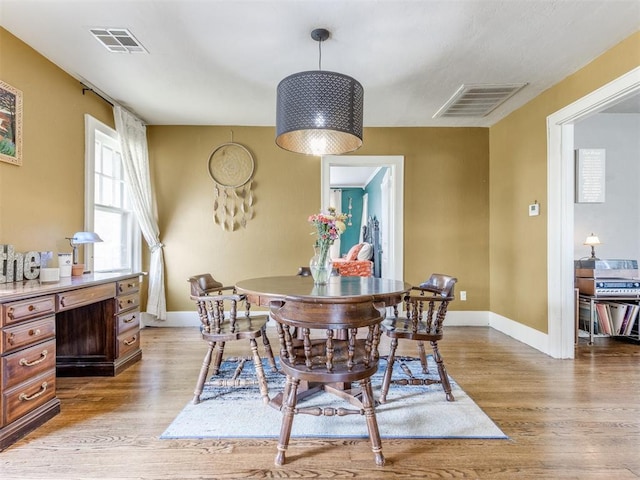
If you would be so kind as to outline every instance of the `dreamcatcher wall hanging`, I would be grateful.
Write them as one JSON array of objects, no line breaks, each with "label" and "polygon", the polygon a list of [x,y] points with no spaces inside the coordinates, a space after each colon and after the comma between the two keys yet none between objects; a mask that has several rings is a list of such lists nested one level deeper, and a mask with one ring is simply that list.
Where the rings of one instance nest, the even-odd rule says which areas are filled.
[{"label": "dreamcatcher wall hanging", "polygon": [[249,151],[242,145],[232,142],[219,145],[211,154],[208,160],[208,172],[214,183],[213,221],[225,231],[233,231],[239,227],[246,228],[246,224],[253,216],[253,207],[252,178],[254,170],[254,160]]}]

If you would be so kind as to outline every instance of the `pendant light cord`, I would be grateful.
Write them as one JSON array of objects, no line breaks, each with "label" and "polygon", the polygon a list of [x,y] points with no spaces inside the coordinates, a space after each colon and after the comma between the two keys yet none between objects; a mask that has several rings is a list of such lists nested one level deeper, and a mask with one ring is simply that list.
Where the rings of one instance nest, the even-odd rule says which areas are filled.
[{"label": "pendant light cord", "polygon": [[318,42],[319,52],[319,65],[318,70],[322,71],[321,70],[321,64],[322,54],[321,47],[323,40],[319,40]]}]

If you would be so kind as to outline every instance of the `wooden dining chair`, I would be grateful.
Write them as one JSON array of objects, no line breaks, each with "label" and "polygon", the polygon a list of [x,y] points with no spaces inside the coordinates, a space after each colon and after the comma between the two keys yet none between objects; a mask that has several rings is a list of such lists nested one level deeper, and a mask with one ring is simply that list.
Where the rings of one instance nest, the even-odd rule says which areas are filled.
[{"label": "wooden dining chair", "polygon": [[[432,274],[428,280],[417,287],[413,287],[404,298],[406,316],[402,317],[396,316],[386,319],[382,324],[382,328],[386,335],[391,338],[390,350],[381,388],[380,403],[386,403],[387,394],[391,383],[403,385],[427,385],[435,383],[441,383],[448,401],[455,401],[443,359],[439,351],[438,343],[443,337],[443,327],[449,303],[454,299],[454,289],[457,279],[448,275],[438,274]],[[399,339],[416,341],[423,374],[429,374],[424,343],[430,341],[440,380],[416,377],[405,364],[401,365],[403,371],[409,378],[398,379],[392,380],[392,372],[395,361],[395,355]]]},{"label": "wooden dining chair", "polygon": [[[285,390],[271,401],[283,414],[275,464],[283,466],[290,438],[294,416],[301,414],[330,416],[361,415],[365,416],[372,450],[378,467],[385,464],[375,410],[375,406],[370,377],[377,371],[379,356],[378,347],[381,335],[380,324],[385,314],[384,304],[374,304],[372,298],[365,297],[351,298],[347,297],[327,303],[321,303],[288,297],[285,301],[275,301],[271,303],[271,316],[275,319],[280,345],[280,366],[286,377]],[[350,403],[356,408],[304,407],[304,399],[322,390],[336,395]],[[334,332],[345,332],[344,339],[340,339]],[[359,382],[359,389],[353,389],[350,382]],[[297,336],[293,333],[294,329],[298,332]]]},{"label": "wooden dining chair", "polygon": [[[264,402],[269,403],[268,387],[256,339],[261,336],[265,352],[272,371],[278,371],[266,331],[266,325],[269,319],[268,315],[250,316],[250,306],[244,295],[237,294],[234,287],[225,287],[208,273],[193,276],[188,279],[191,289],[190,298],[195,301],[201,325],[200,329],[202,338],[209,344],[204,358],[197,382],[192,403],[198,404],[205,384],[215,387],[240,387],[257,384]],[[216,352],[213,362],[212,376],[219,375],[226,342],[248,340],[250,345],[251,357],[240,359],[240,365],[231,378],[212,378],[207,381],[215,348]],[[256,376],[255,380],[238,379],[245,361],[253,359]],[[238,309],[244,302],[244,312],[238,315]]]}]

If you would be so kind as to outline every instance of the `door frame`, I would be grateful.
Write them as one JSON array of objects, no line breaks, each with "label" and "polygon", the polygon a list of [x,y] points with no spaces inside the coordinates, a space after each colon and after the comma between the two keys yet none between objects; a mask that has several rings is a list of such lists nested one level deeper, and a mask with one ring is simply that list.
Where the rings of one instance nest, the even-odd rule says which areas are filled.
[{"label": "door frame", "polygon": [[548,329],[548,354],[555,358],[575,358],[575,306],[574,281],[574,126],[576,122],[640,92],[640,66],[636,68],[580,99],[547,117],[547,197],[548,209],[547,226],[548,230],[547,241]]},{"label": "door frame", "polygon": [[357,166],[389,167],[391,174],[391,191],[390,202],[391,220],[390,224],[391,230],[389,238],[389,249],[393,254],[389,256],[389,269],[392,273],[390,277],[395,280],[403,280],[404,255],[403,251],[404,241],[403,237],[404,231],[403,221],[404,217],[404,156],[381,156],[333,155],[321,157],[321,208],[326,208],[330,193],[330,166],[338,166],[342,167]]}]

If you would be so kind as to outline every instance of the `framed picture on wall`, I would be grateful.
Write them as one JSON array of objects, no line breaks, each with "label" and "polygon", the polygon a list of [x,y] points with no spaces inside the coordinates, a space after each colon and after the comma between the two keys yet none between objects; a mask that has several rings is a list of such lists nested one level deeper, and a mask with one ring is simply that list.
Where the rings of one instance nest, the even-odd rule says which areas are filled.
[{"label": "framed picture on wall", "polygon": [[575,176],[576,184],[576,203],[605,203],[605,169],[606,151],[603,149],[575,149],[576,163],[576,172]]},{"label": "framed picture on wall", "polygon": [[7,162],[16,165],[22,165],[22,92],[6,83],[0,80],[0,161]]}]

